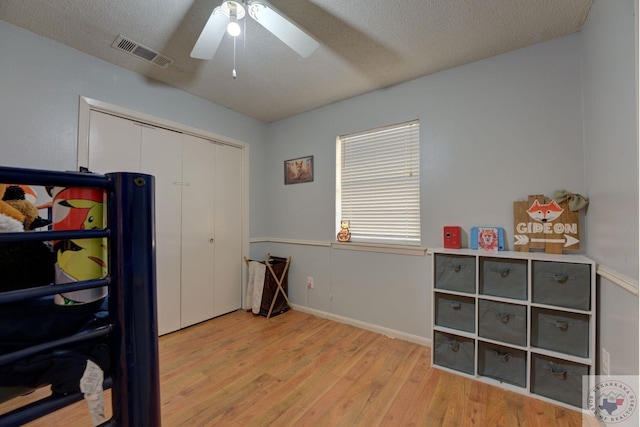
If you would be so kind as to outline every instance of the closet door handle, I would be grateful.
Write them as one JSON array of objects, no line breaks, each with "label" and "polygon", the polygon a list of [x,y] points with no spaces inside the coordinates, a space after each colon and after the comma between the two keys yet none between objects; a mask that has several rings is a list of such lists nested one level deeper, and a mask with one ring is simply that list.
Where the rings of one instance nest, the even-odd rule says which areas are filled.
[{"label": "closet door handle", "polygon": [[209,242],[212,243],[214,243],[214,238],[210,238]]}]

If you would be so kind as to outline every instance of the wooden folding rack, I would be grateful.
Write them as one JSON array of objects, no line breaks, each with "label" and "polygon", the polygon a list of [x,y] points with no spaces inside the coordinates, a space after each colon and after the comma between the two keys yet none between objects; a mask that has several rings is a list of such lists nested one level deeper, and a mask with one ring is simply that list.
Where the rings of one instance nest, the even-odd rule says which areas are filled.
[{"label": "wooden folding rack", "polygon": [[[279,293],[281,292],[284,297],[289,308],[292,309],[292,307],[287,295],[282,286],[282,282],[286,276],[291,260],[290,255],[286,260],[285,266],[279,278],[268,261],[271,257],[269,252],[264,263],[277,284],[277,288],[273,296],[267,316],[267,320],[271,316],[275,303]],[[250,261],[248,258],[244,257],[245,262],[248,266]]]}]

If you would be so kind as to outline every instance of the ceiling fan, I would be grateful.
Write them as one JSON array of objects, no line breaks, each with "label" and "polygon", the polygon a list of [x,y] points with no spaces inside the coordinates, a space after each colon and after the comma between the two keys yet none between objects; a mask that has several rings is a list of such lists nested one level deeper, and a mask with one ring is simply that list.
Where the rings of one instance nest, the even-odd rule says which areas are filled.
[{"label": "ceiling fan", "polygon": [[191,53],[192,58],[207,60],[212,60],[226,31],[235,38],[240,34],[241,28],[238,21],[243,19],[247,13],[252,18],[297,53],[304,58],[308,57],[319,47],[319,43],[299,28],[291,21],[264,2],[256,0],[224,0],[221,5],[215,8],[203,29]]}]

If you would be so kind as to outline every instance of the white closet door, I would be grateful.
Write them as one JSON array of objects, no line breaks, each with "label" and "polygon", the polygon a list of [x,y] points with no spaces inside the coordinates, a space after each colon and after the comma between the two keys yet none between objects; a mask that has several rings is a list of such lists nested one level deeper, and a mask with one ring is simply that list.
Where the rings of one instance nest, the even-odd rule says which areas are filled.
[{"label": "white closet door", "polygon": [[91,110],[90,117],[89,156],[87,167],[93,172],[105,173],[114,172],[140,172],[140,150],[141,126],[135,122],[107,114]]},{"label": "white closet door", "polygon": [[215,181],[215,145],[205,139],[183,134],[183,167],[182,220],[182,253],[181,326],[185,327],[212,318],[214,314],[214,219],[215,205],[214,201]]},{"label": "white closet door", "polygon": [[213,143],[205,139],[144,125],[131,120],[95,111],[90,111],[89,140],[87,165],[91,171],[103,173],[123,171],[148,173],[155,176],[156,192],[156,255],[159,334],[165,334],[240,308],[242,301],[242,275],[243,164],[242,149]]},{"label": "white closet door", "polygon": [[180,290],[181,214],[182,149],[182,134],[164,129],[143,126],[141,142],[141,172],[153,175],[155,179],[155,232],[157,299],[158,327],[160,336],[180,329],[180,302],[181,294]]},{"label": "white closet door", "polygon": [[130,172],[141,172],[154,175],[156,187],[155,197],[156,209],[155,215],[156,225],[156,237],[155,241],[156,255],[157,303],[159,333],[163,334],[180,329],[180,255],[181,205],[180,186],[175,184],[181,182],[181,134],[163,129],[144,126],[137,122],[103,113],[92,111],[90,115],[90,127],[88,168],[92,171],[103,173],[123,171]]},{"label": "white closet door", "polygon": [[241,308],[242,296],[241,286],[242,278],[242,220],[243,204],[242,191],[243,185],[242,152],[241,148],[218,144],[216,148],[215,193],[215,284],[214,315],[218,316]]}]

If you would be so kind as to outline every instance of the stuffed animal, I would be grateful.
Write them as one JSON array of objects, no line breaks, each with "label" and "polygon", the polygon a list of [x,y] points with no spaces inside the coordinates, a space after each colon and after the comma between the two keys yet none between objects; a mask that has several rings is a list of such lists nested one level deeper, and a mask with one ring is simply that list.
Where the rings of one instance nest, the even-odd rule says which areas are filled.
[{"label": "stuffed animal", "polygon": [[51,220],[41,218],[35,205],[25,197],[25,189],[21,186],[15,185],[7,186],[4,196],[2,196],[2,200],[13,207],[25,216],[25,230],[28,231],[47,226],[51,224]]},{"label": "stuffed animal", "polygon": [[[55,254],[45,242],[37,241],[17,241],[15,242],[0,242],[0,292],[48,285],[53,282],[55,271],[54,267],[56,260]],[[0,201],[0,232],[24,232],[25,215],[5,201]],[[5,195],[7,188],[5,184],[0,184],[0,199]]]},{"label": "stuffed animal", "polygon": [[[0,229],[0,231],[8,232],[9,231],[21,231],[15,229],[15,225],[11,219],[23,224],[25,217],[21,212],[11,205],[3,200],[0,200],[0,215],[4,218],[2,219],[3,225],[6,229]],[[6,184],[0,184],[0,199],[3,199],[7,188]]]}]

